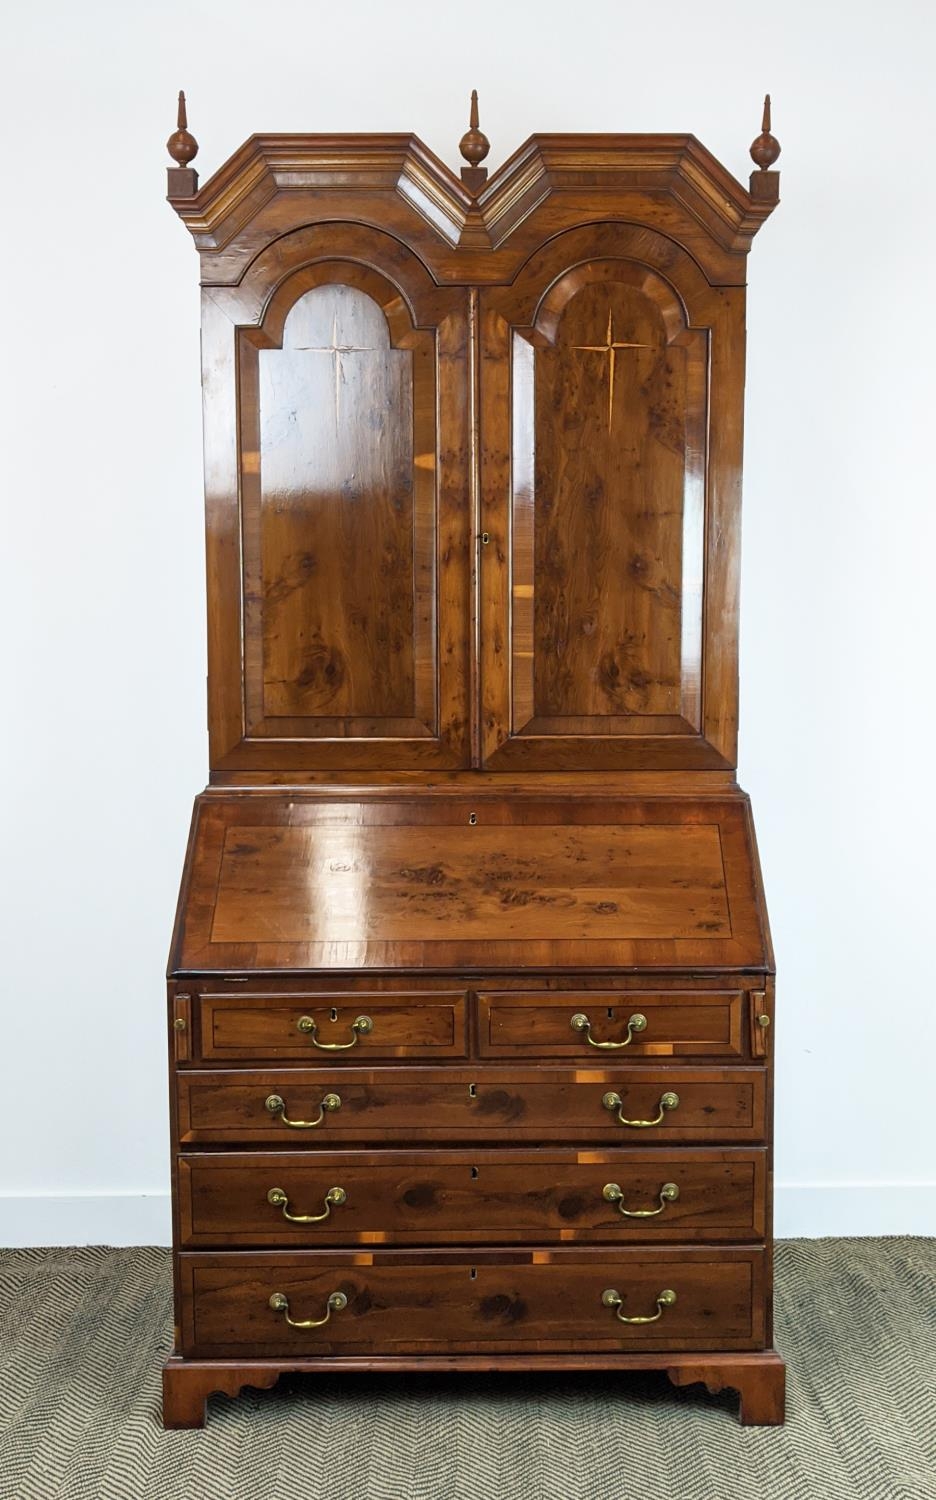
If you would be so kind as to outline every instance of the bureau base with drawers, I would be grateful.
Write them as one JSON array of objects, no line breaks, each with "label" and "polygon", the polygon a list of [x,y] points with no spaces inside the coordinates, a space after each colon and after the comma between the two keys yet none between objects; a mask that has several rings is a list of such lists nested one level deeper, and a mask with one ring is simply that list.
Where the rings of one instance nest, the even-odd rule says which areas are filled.
[{"label": "bureau base with drawers", "polygon": [[[197,804],[168,990],[172,1052],[177,1351],[165,1369],[167,1423],[199,1426],[207,1393],[273,1384],[284,1370],[662,1368],[677,1382],[738,1389],[744,1422],[775,1422],[782,1416],[783,1365],[770,1348],[770,1146],[772,975],[747,804],[740,796],[700,802],[479,797],[361,798],[207,793]],[[351,888],[368,872],[368,900],[301,902],[331,874]],[[432,829],[432,866],[418,862],[418,831]],[[401,910],[421,944],[394,928]],[[613,912],[602,871],[614,863]]]}]

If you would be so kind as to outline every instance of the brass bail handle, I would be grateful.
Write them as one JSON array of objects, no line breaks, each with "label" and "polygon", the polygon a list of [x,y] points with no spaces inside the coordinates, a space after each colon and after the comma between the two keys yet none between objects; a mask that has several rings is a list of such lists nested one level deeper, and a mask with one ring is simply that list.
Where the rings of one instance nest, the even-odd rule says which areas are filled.
[{"label": "brass bail handle", "polygon": [[275,1292],[270,1296],[268,1305],[275,1312],[282,1312],[287,1323],[292,1327],[300,1329],[318,1328],[325,1325],[330,1319],[332,1312],[342,1312],[348,1305],[348,1298],[343,1292],[335,1291],[328,1296],[325,1315],[322,1319],[295,1320],[290,1316],[289,1303],[286,1295],[280,1292]]},{"label": "brass bail handle", "polygon": [[669,1182],[662,1185],[659,1194],[659,1206],[651,1209],[628,1210],[623,1207],[624,1194],[620,1186],[616,1183],[608,1183],[603,1187],[602,1196],[608,1203],[616,1203],[622,1216],[633,1218],[643,1218],[656,1216],[662,1213],[668,1204],[678,1200],[680,1191],[676,1183]]},{"label": "brass bail handle", "polygon": [[316,1048],[329,1051],[340,1050],[346,1050],[355,1046],[358,1042],[360,1037],[369,1034],[373,1029],[374,1022],[368,1015],[358,1015],[351,1024],[351,1028],[353,1035],[351,1041],[336,1043],[326,1043],[318,1040],[317,1033],[317,1025],[313,1017],[307,1016],[302,1016],[297,1023],[298,1030],[304,1034],[308,1035]]},{"label": "brass bail handle", "polygon": [[601,1301],[603,1306],[615,1309],[617,1319],[623,1323],[635,1325],[650,1324],[659,1320],[662,1316],[665,1309],[674,1305],[677,1300],[675,1291],[668,1289],[662,1290],[655,1300],[657,1309],[656,1314],[645,1316],[626,1316],[620,1311],[623,1304],[623,1299],[617,1290],[609,1288],[602,1293]]},{"label": "brass bail handle", "polygon": [[267,1200],[272,1206],[281,1208],[283,1217],[290,1222],[302,1224],[321,1222],[329,1218],[332,1206],[341,1206],[347,1201],[347,1193],[342,1187],[336,1186],[329,1189],[324,1198],[324,1209],[322,1213],[305,1215],[290,1212],[288,1195],[280,1187],[272,1187],[267,1194]]},{"label": "brass bail handle", "polygon": [[642,1032],[647,1028],[647,1019],[642,1013],[636,1013],[631,1015],[627,1022],[627,1034],[625,1039],[621,1041],[598,1041],[591,1034],[591,1023],[589,1017],[583,1013],[577,1013],[571,1017],[570,1025],[572,1030],[584,1035],[587,1042],[592,1046],[599,1049],[619,1049],[630,1045],[635,1034]]},{"label": "brass bail handle", "polygon": [[623,1102],[618,1092],[608,1091],[602,1097],[602,1106],[610,1112],[617,1111],[618,1122],[625,1127],[634,1128],[651,1128],[662,1123],[666,1112],[677,1109],[680,1097],[672,1091],[665,1091],[660,1098],[657,1115],[652,1119],[631,1119],[623,1117]]},{"label": "brass bail handle", "polygon": [[315,1129],[323,1123],[326,1113],[336,1111],[341,1108],[341,1098],[335,1093],[326,1093],[323,1098],[317,1116],[311,1120],[299,1120],[288,1118],[286,1111],[286,1104],[283,1098],[276,1094],[269,1095],[265,1101],[265,1109],[274,1116],[278,1116],[282,1123],[292,1129]]}]

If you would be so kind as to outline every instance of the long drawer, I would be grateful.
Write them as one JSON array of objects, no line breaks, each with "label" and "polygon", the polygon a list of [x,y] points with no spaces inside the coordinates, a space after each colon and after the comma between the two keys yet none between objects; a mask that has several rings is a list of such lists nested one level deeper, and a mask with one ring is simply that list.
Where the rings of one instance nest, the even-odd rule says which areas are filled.
[{"label": "long drawer", "polygon": [[268,1246],[308,1247],[377,1243],[411,1244],[537,1242],[550,1239],[615,1243],[752,1241],[764,1234],[766,1153],[758,1149],[701,1150],[681,1147],[595,1151],[516,1151],[505,1147],[499,1150],[372,1153],[361,1151],[191,1153],[178,1159],[181,1243],[187,1247]]},{"label": "long drawer", "polygon": [[749,1349],[763,1346],[764,1251],[747,1248],[723,1250],[697,1249],[378,1252],[243,1252],[239,1254],[184,1253],[179,1256],[183,1354],[199,1357],[306,1357],[331,1353],[499,1351]]},{"label": "long drawer", "polygon": [[765,1074],[761,1068],[739,1066],[717,1069],[635,1067],[631,1069],[504,1069],[483,1065],[473,1069],[372,1069],[181,1072],[177,1073],[179,1138],[182,1143],[261,1143],[301,1145],[471,1140],[497,1143],[555,1141],[621,1143],[625,1140],[707,1143],[759,1142],[765,1133]]}]

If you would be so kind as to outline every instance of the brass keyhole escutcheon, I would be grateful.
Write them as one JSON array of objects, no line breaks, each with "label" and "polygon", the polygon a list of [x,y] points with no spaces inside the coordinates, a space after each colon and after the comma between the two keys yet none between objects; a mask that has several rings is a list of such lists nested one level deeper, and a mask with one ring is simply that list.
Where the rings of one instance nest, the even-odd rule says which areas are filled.
[{"label": "brass keyhole escutcheon", "polygon": [[473,812],[469,814],[468,823],[473,826],[477,824],[478,820],[477,814]]},{"label": "brass keyhole escutcheon", "polygon": [[489,545],[491,539],[489,532],[483,531],[480,536],[481,544],[485,546]]}]

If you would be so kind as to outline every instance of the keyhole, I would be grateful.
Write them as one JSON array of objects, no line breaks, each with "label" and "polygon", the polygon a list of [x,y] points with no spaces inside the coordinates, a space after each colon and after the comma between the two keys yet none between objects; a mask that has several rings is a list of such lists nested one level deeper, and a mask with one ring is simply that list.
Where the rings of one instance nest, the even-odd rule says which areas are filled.
[{"label": "keyhole", "polygon": [[470,1279],[475,1280],[477,1277],[477,1271],[475,1267],[470,1268]]},{"label": "keyhole", "polygon": [[330,1010],[330,1020],[333,1022],[337,1022],[338,1018],[338,1013],[337,1008],[333,1007]]},{"label": "keyhole", "polygon": [[468,1087],[468,1094],[470,1099],[474,1099],[477,1097],[476,1090],[476,1086],[474,1083],[470,1083]]},{"label": "keyhole", "polygon": [[471,1179],[477,1180],[479,1176],[479,1171],[477,1167],[473,1166],[470,1169]]},{"label": "keyhole", "polygon": [[473,812],[469,814],[468,821],[471,826],[476,825],[478,821],[477,814]]},{"label": "keyhole", "polygon": [[608,1006],[607,1013],[607,1017],[609,1020],[613,1019],[613,1008]]}]

